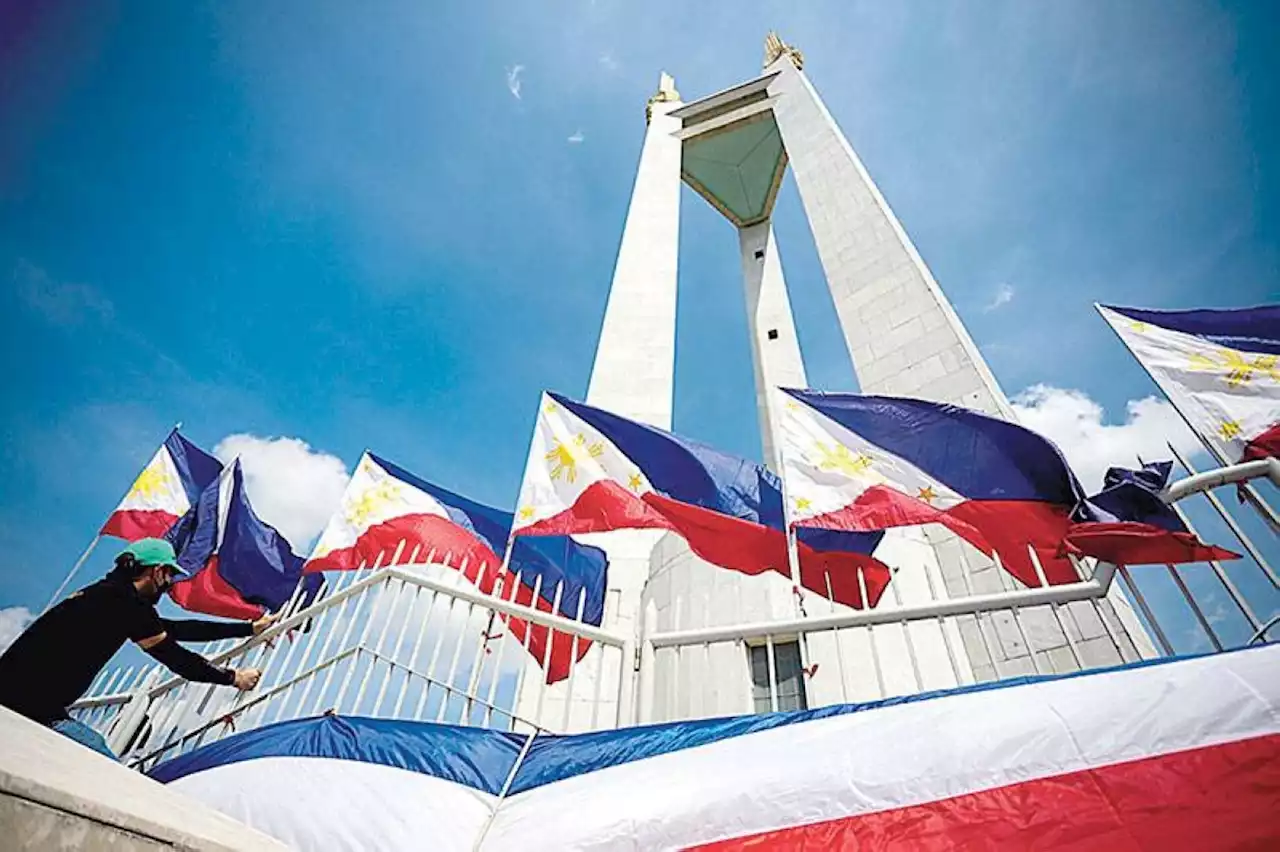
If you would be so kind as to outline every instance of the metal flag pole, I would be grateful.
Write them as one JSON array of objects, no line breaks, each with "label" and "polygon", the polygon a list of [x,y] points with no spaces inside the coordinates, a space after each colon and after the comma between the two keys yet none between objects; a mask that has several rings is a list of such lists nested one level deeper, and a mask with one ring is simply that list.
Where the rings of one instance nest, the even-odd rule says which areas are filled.
[{"label": "metal flag pole", "polygon": [[[1098,303],[1093,304],[1105,323],[1152,382],[1156,385],[1185,424],[1206,450],[1218,463],[1220,467],[1227,467],[1232,464],[1222,453],[1190,420],[1181,408],[1168,392],[1161,381],[1155,377],[1115,328],[1101,312],[1102,306]],[[1280,516],[1266,503],[1252,486],[1244,483],[1240,492],[1250,504],[1263,518],[1274,532],[1280,533]],[[1184,463],[1183,467],[1192,472],[1190,467]]]},{"label": "metal flag pole", "polygon": [[[789,574],[797,595],[797,600],[800,600],[801,579],[797,539],[792,518],[792,510],[785,473],[785,447],[778,430],[774,428],[773,445],[777,448],[776,459],[783,469],[775,472],[778,476],[781,487]],[[777,399],[783,399],[784,410],[786,402],[783,389],[775,386],[771,391]]]},{"label": "metal flag pole", "polygon": [[[103,537],[103,532],[99,531],[76,561],[68,574],[57,588],[42,610],[42,614],[50,609],[58,600],[95,549]],[[117,508],[132,489],[133,482],[131,482],[130,487],[116,503]],[[172,428],[170,434],[180,429],[182,424],[178,422]]]},{"label": "metal flag pole", "polygon": [[[514,531],[508,534],[506,547],[495,581],[495,587],[491,594],[500,599],[506,590],[498,585],[505,584],[515,537]],[[481,653],[477,664],[473,666],[467,689],[466,707],[464,718],[469,718],[472,710],[473,698],[477,694],[483,671],[485,654]],[[481,638],[481,649],[487,650],[496,618],[496,610],[490,608],[487,624]],[[530,603],[536,609],[536,600]],[[483,576],[483,566],[479,576]],[[492,676],[497,677],[498,671]]]},{"label": "metal flag pole", "polygon": [[[1280,587],[1276,574],[1258,549],[1221,502],[1218,497],[1209,490],[1205,490],[1204,494],[1210,503],[1248,553],[1260,567],[1275,587]],[[1172,454],[1182,467],[1193,477],[1199,472],[1190,464],[1188,459],[1171,444],[1166,443]]]},{"label": "metal flag pole", "polygon": [[[808,618],[804,603],[804,588],[801,581],[800,559],[798,548],[798,533],[791,518],[792,508],[785,473],[785,444],[779,429],[774,429],[773,444],[777,449],[776,458],[782,470],[777,471],[782,492],[784,531],[786,542],[789,573],[793,589],[793,598],[799,617]],[[798,648],[801,658],[801,667],[807,679],[817,673],[810,661],[809,632],[801,632]],[[774,387],[775,399],[783,398],[784,412],[786,403],[783,390],[779,387]],[[770,678],[775,675],[774,662],[770,652]],[[809,693],[808,683],[802,680],[801,687],[807,697]]]},{"label": "metal flag pole", "polygon": [[88,546],[74,564],[71,570],[46,604],[41,613],[47,612],[61,596],[103,537],[100,532],[91,540]]}]

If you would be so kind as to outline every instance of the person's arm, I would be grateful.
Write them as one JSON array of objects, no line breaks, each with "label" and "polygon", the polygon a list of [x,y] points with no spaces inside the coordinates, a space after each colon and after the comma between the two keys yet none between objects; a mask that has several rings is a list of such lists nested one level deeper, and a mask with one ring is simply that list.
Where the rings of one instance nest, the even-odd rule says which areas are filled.
[{"label": "person's arm", "polygon": [[228,685],[234,685],[236,680],[236,672],[232,669],[215,666],[199,655],[181,646],[170,636],[163,632],[157,635],[137,642],[141,648],[175,674],[190,681]]},{"label": "person's arm", "polygon": [[126,608],[122,615],[127,621],[127,635],[145,651],[180,677],[193,681],[236,686],[241,689],[250,689],[257,684],[260,674],[257,670],[247,669],[238,671],[214,666],[201,656],[180,646],[165,630],[164,625],[153,607],[139,601]]},{"label": "person's arm", "polygon": [[255,634],[255,623],[246,621],[228,622],[220,622],[192,619],[170,619],[160,618],[159,620],[164,632],[176,642],[205,642],[231,638],[248,637]]}]

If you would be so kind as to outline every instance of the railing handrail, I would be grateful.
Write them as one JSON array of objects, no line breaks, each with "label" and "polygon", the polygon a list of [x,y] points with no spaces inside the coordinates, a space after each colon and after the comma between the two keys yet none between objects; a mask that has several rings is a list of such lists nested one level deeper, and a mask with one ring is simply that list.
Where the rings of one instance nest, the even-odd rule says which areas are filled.
[{"label": "railing handrail", "polygon": [[183,733],[174,739],[140,757],[129,758],[130,765],[139,766],[184,743],[259,706],[284,693],[306,680],[319,674],[348,658],[364,655],[405,672],[407,676],[416,678],[446,691],[445,701],[451,696],[459,696],[478,706],[483,707],[540,732],[547,731],[544,727],[515,713],[492,704],[483,697],[430,676],[362,644],[358,644],[340,651],[245,702]]},{"label": "railing handrail", "polygon": [[1167,503],[1173,503],[1192,495],[1224,485],[1242,482],[1257,478],[1267,478],[1274,484],[1280,487],[1280,460],[1273,458],[1264,458],[1194,474],[1169,485],[1160,497]]},{"label": "railing handrail", "polygon": [[768,636],[790,633],[803,634],[836,629],[925,620],[999,610],[1067,603],[1102,598],[1107,594],[1116,570],[1114,565],[1099,562],[1091,579],[1069,584],[947,599],[915,606],[879,607],[872,609],[807,617],[803,616],[777,620],[651,633],[645,639],[656,648],[705,644],[737,640],[762,639]]},{"label": "railing handrail", "polygon": [[[392,578],[533,623],[599,643],[619,648],[625,644],[625,636],[582,622],[513,602],[476,590],[435,580],[409,570],[418,567],[430,567],[433,563],[424,562],[383,567],[347,587],[276,623],[262,633],[210,658],[210,662],[217,665],[269,641],[338,605],[371,586]],[[187,682],[182,677],[172,675],[148,690],[148,696],[153,699]],[[81,706],[79,701],[73,707]]]}]

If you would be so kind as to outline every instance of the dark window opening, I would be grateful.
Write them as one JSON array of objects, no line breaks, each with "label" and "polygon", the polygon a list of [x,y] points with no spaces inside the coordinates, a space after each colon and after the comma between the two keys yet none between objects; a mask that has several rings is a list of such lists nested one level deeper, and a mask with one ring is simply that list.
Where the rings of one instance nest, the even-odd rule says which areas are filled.
[{"label": "dark window opening", "polygon": [[[758,713],[808,709],[799,642],[773,642],[774,674],[771,686],[768,646],[758,645],[748,647],[754,711]],[[776,695],[776,708],[773,702]]]}]

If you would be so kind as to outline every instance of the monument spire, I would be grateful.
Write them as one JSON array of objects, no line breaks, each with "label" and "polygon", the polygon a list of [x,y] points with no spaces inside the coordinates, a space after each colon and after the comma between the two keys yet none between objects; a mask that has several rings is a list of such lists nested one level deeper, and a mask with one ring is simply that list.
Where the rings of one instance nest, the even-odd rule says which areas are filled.
[{"label": "monument spire", "polygon": [[652,120],[653,104],[663,102],[675,102],[680,100],[680,93],[676,90],[674,78],[664,70],[660,75],[658,89],[648,100],[646,106],[646,124]]},{"label": "monument spire", "polygon": [[803,55],[799,49],[785,43],[775,31],[770,31],[765,38],[763,67],[767,68],[785,54],[790,57],[797,70],[803,70],[804,59]]}]

